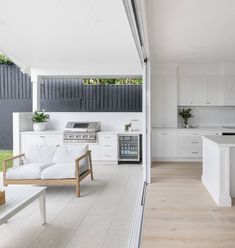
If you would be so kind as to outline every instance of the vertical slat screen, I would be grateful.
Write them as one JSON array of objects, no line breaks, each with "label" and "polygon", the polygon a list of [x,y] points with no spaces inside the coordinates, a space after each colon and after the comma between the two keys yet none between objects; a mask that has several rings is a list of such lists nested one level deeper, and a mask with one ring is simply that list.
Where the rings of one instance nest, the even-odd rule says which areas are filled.
[{"label": "vertical slat screen", "polygon": [[[93,112],[142,112],[142,85],[84,85],[82,79],[74,78],[43,78],[41,82],[41,99],[48,105],[53,102],[73,103],[76,107],[76,111]],[[31,93],[32,89],[30,77],[26,74],[23,74],[17,66],[13,65],[0,65],[0,99],[31,99]]]}]

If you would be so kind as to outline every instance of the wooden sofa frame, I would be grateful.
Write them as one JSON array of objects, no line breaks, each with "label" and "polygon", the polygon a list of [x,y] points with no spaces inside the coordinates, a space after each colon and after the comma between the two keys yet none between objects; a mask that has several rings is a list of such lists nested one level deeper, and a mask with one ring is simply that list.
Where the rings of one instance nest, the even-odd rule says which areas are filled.
[{"label": "wooden sofa frame", "polygon": [[[7,162],[24,157],[26,155],[24,154],[18,155],[10,158],[8,159],[3,160],[3,180],[4,186],[6,186],[12,184],[27,184],[44,185],[42,186],[51,185],[75,185],[76,187],[76,196],[80,198],[80,182],[90,174],[91,180],[95,179],[93,177],[93,172],[91,156],[91,152],[89,149],[85,154],[76,159],[75,160],[75,173],[76,177],[71,179],[70,178],[66,179],[8,179],[6,178],[7,168]],[[81,160],[86,157],[88,157],[89,169],[80,175],[79,170],[79,165]]]}]

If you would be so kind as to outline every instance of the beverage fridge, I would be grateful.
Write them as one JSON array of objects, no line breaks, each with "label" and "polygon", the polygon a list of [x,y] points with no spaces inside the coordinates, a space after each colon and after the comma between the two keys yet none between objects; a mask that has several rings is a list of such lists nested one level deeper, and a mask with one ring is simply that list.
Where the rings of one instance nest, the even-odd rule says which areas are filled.
[{"label": "beverage fridge", "polygon": [[118,147],[119,149],[118,154],[119,154],[118,158],[118,162],[141,162],[141,135],[139,134],[120,134],[118,137],[118,143],[119,141]]}]

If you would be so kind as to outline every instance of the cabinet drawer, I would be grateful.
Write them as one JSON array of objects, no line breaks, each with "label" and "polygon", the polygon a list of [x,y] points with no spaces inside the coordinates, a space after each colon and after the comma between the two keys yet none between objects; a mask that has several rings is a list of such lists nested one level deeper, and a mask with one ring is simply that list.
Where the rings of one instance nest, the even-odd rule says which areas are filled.
[{"label": "cabinet drawer", "polygon": [[180,147],[179,152],[179,156],[182,157],[201,157],[202,155],[202,147],[200,146],[196,147],[190,146],[186,147],[188,146],[183,146],[185,147]]},{"label": "cabinet drawer", "polygon": [[117,135],[99,135],[99,144],[102,145],[117,145]]},{"label": "cabinet drawer", "polygon": [[187,146],[185,147],[189,146],[193,146],[193,147],[197,146],[201,147],[202,145],[202,138],[199,136],[194,136],[196,137],[190,136],[182,136],[184,137],[180,137],[179,140],[179,146],[182,147]]},{"label": "cabinet drawer", "polygon": [[102,144],[101,146],[100,144],[100,149],[103,151],[109,151],[112,152],[110,151],[115,152],[117,151],[117,146],[114,144]]},{"label": "cabinet drawer", "polygon": [[101,160],[106,161],[116,161],[117,159],[117,153],[112,151],[101,151]]}]

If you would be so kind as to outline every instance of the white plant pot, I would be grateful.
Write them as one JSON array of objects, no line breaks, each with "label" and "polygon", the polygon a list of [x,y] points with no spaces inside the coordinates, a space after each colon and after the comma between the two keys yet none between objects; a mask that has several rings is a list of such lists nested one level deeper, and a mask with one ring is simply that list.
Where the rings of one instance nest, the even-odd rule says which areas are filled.
[{"label": "white plant pot", "polygon": [[33,130],[36,131],[44,131],[46,128],[46,122],[41,122],[39,123],[33,123]]}]

